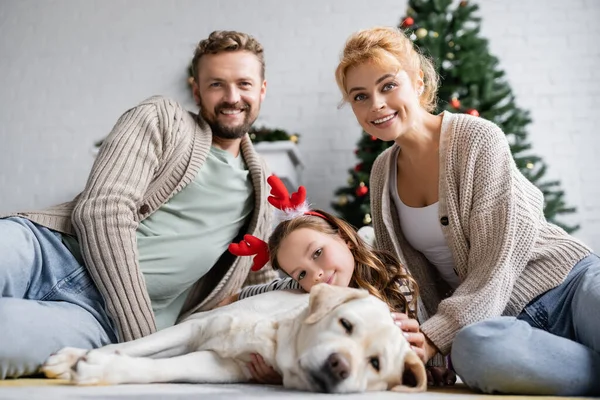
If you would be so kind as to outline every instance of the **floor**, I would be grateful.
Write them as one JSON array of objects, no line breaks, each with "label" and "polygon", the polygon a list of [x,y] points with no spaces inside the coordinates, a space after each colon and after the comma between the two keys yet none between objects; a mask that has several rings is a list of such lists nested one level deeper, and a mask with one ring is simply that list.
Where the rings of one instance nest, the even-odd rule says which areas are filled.
[{"label": "floor", "polygon": [[[330,398],[335,395],[288,391],[284,390],[280,387],[260,385],[242,384],[217,385],[211,384],[165,384],[77,387],[71,386],[64,381],[37,379],[0,380],[0,399],[22,400],[71,399],[84,399],[88,400],[101,399],[154,400],[163,399],[193,400],[206,399],[212,400],[245,399],[319,399]],[[363,394],[344,395],[342,399],[362,399],[375,400],[408,398],[428,400],[479,399],[492,399],[496,400],[513,399],[533,399],[537,400],[558,399],[554,397],[502,396],[481,395],[472,392],[462,385],[441,389],[434,388],[425,393],[405,395],[392,392],[382,392]]]}]

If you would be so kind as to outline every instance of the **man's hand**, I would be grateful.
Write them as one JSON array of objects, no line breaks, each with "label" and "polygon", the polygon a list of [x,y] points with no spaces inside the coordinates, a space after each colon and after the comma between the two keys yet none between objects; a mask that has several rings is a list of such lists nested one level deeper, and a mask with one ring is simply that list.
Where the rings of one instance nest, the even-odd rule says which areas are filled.
[{"label": "man's hand", "polygon": [[426,354],[424,344],[425,346],[425,336],[419,331],[419,324],[417,320],[409,318],[407,314],[401,313],[392,313],[392,317],[396,325],[399,326],[414,352],[419,356],[423,362],[426,362],[425,358]]},{"label": "man's hand", "polygon": [[263,358],[258,354],[251,354],[252,361],[247,364],[249,370],[251,375],[254,382],[263,384],[280,385],[282,384],[282,377],[270,366],[265,363]]},{"label": "man's hand", "polygon": [[228,305],[234,302],[239,300],[239,294],[235,294],[233,295],[228,297],[223,300],[219,303],[218,303],[216,307],[220,307]]}]

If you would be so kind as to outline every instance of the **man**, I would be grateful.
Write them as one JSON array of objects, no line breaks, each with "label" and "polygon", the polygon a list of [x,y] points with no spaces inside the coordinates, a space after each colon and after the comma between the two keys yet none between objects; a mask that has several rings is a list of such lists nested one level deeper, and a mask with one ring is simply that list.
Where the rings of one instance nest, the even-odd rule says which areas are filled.
[{"label": "man", "polygon": [[172,325],[194,312],[211,309],[243,286],[271,281],[277,274],[271,269],[250,274],[251,257],[236,258],[227,252],[228,243],[240,240],[245,233],[265,238],[271,225],[267,196],[267,169],[255,152],[246,132],[257,117],[266,92],[262,46],[251,36],[239,32],[217,31],[198,44],[193,60],[194,79],[193,92],[200,109],[200,115],[191,114],[169,99],[154,97],[127,111],[119,119],[100,150],[84,190],[73,201],[38,212],[19,213],[0,222],[0,378],[33,374],[50,354],[65,346],[92,348],[115,342],[135,339]]}]

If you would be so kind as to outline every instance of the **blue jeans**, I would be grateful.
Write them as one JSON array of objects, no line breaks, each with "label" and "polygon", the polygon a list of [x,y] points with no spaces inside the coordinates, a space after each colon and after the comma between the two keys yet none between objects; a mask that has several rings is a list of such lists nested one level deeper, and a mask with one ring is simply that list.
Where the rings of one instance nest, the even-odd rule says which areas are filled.
[{"label": "blue jeans", "polygon": [[532,300],[517,317],[497,317],[467,326],[458,333],[454,340],[451,354],[453,367],[464,382],[473,389],[488,393],[526,394],[531,395],[600,396],[600,258],[593,254],[577,263],[563,283]]},{"label": "blue jeans", "polygon": [[0,379],[34,374],[49,355],[66,346],[85,348],[94,348],[116,342],[116,334],[111,321],[105,310],[105,304],[86,268],[79,263],[63,244],[61,234],[35,224],[23,218],[0,219]]}]

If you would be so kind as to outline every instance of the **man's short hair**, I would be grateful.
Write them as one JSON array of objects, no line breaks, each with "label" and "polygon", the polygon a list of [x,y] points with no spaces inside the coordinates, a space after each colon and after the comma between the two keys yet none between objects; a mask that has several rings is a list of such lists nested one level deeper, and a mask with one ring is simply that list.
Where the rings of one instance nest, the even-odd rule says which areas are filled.
[{"label": "man's short hair", "polygon": [[208,38],[200,41],[195,50],[192,62],[192,76],[198,82],[198,64],[202,56],[209,54],[216,54],[228,51],[248,51],[254,54],[261,64],[261,78],[264,79],[265,73],[265,66],[263,50],[262,46],[255,38],[248,34],[235,31],[213,31]]}]

